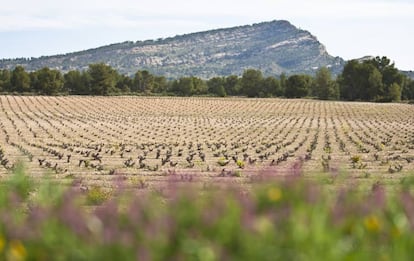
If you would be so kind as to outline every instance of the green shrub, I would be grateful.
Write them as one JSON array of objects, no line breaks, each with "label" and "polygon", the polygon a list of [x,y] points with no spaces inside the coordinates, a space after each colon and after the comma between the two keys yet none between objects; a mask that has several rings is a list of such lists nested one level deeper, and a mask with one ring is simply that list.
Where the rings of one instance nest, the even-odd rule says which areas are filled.
[{"label": "green shrub", "polygon": [[245,166],[245,162],[242,160],[237,160],[237,162],[236,163],[239,168],[243,169]]},{"label": "green shrub", "polygon": [[219,158],[218,162],[217,160],[218,165],[222,166],[226,166],[229,162],[229,160],[227,160],[223,157],[222,157],[220,158]]}]

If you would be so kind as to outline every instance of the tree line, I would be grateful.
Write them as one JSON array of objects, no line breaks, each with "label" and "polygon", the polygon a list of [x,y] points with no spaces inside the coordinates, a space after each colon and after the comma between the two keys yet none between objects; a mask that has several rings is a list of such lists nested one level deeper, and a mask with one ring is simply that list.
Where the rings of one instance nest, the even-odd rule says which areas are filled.
[{"label": "tree line", "polygon": [[248,69],[240,76],[232,75],[225,77],[216,77],[206,80],[193,76],[170,79],[152,74],[146,70],[139,70],[132,76],[119,74],[115,69],[108,65],[101,63],[89,65],[88,69],[83,71],[73,70],[63,74],[57,70],[46,68],[31,72],[27,72],[22,66],[17,66],[12,70],[0,70],[0,93],[29,93],[45,95],[85,95],[150,94],[189,96],[198,95],[227,96],[268,97],[281,97],[292,98],[313,97],[325,100],[355,100],[368,101],[389,102],[414,99],[414,81],[399,72],[387,57],[377,57],[372,59],[363,61],[353,60],[347,62],[341,74],[334,78],[328,68],[320,68],[314,76],[299,74],[288,76],[284,74],[277,77],[265,77],[260,70]]}]

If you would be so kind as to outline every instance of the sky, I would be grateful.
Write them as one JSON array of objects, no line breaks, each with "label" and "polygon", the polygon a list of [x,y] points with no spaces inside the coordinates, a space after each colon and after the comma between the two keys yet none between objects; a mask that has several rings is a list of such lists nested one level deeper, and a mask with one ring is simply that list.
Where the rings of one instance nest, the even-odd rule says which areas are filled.
[{"label": "sky", "polygon": [[331,55],[341,57],[347,60],[369,55],[376,56],[386,56],[395,62],[396,67],[403,70],[414,70],[414,0],[256,0],[252,1],[240,0],[75,0],[66,1],[46,0],[17,0],[9,1],[3,0],[0,9],[0,58],[35,57],[46,55],[63,54],[120,42],[163,38],[188,33],[276,20],[287,20],[294,25],[315,35]]}]

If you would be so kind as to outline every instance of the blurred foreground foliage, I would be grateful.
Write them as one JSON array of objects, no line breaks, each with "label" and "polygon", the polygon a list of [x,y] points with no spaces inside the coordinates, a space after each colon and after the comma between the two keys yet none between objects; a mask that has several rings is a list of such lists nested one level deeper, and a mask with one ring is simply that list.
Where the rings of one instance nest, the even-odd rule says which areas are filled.
[{"label": "blurred foreground foliage", "polygon": [[290,175],[281,178],[264,173],[256,177],[247,188],[233,183],[221,187],[203,186],[189,182],[184,184],[172,180],[164,187],[154,189],[132,190],[119,179],[110,193],[98,187],[82,191],[75,185],[67,187],[53,182],[47,177],[38,183],[25,174],[23,166],[17,165],[9,177],[2,179],[0,189],[0,260],[7,260],[409,260],[413,253],[414,239],[414,196],[412,192],[414,180],[408,177],[401,180],[401,185],[390,192],[378,183],[371,190],[361,192],[357,187],[326,189],[326,185],[303,178],[296,170]]}]

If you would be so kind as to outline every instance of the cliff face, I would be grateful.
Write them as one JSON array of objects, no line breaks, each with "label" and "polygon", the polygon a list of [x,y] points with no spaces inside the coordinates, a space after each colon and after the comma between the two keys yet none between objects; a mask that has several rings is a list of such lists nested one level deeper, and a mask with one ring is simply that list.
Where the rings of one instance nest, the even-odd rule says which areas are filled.
[{"label": "cliff face", "polygon": [[283,72],[288,74],[299,73],[312,73],[317,69],[324,66],[330,67],[335,74],[342,69],[344,62],[341,58],[330,56],[323,45],[309,32],[299,29],[286,21],[273,21],[256,24],[181,35],[164,39],[119,43],[74,53],[29,59],[0,60],[0,68],[12,68],[17,65],[22,65],[28,70],[37,70],[45,66],[65,71],[76,69],[81,70],[87,68],[90,63],[102,62],[110,65],[122,73],[132,74],[139,70],[146,69],[153,73],[173,78],[191,75],[209,79],[214,76],[239,75],[247,68],[259,69],[266,75],[277,75]]}]

